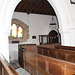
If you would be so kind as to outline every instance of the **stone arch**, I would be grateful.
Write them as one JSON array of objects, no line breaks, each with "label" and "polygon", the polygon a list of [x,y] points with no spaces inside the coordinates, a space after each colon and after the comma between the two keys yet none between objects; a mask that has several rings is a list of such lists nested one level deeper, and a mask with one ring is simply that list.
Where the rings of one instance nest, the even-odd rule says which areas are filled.
[{"label": "stone arch", "polygon": [[[2,43],[1,46],[1,50],[3,51],[0,51],[6,58],[9,62],[9,50],[8,46],[9,48],[8,43],[8,35],[10,31],[11,27],[10,29],[11,25],[11,22],[13,13],[16,7],[21,0],[7,0],[3,1],[5,0],[0,0],[0,9],[1,7],[0,12],[0,25],[1,25],[0,29],[0,33],[2,37],[0,37],[0,42]],[[70,33],[71,35],[70,27],[71,29],[72,25],[74,25],[72,22],[71,14],[68,7],[70,7],[66,4],[68,3],[66,2],[70,0],[58,0],[60,1],[54,0],[48,0],[50,4],[51,4],[55,11],[59,22],[59,30],[61,34],[62,45],[74,45],[75,47],[75,42],[72,41],[75,40],[75,39],[72,40],[70,40],[70,37],[72,39],[73,37],[74,36],[69,36]],[[75,28],[74,31],[75,33]],[[62,15],[61,13],[62,11]],[[66,41],[67,39],[67,43]],[[66,38],[67,37],[69,38]]]},{"label": "stone arch", "polygon": [[0,40],[1,44],[0,45],[0,52],[9,62],[9,48],[8,39],[8,35],[10,31],[11,27],[11,21],[14,10],[17,5],[21,0],[4,0],[6,1],[2,0],[0,2],[0,10],[1,8],[0,17],[0,26],[1,24],[0,31],[0,36],[1,34]]},{"label": "stone arch", "polygon": [[[62,45],[70,45],[71,42],[70,41],[69,39],[71,38],[69,37],[69,29],[70,29],[71,25],[74,25],[72,24],[72,19],[68,19],[71,18],[70,12],[67,3],[65,0],[60,0],[60,1],[57,1],[57,0],[48,0],[49,2],[52,6],[54,9],[56,14],[59,22],[59,31],[61,33],[61,37],[62,39],[61,40],[62,42],[61,43]],[[17,5],[18,5],[18,4],[21,0],[16,0],[14,2],[11,0],[11,3],[10,4],[12,5],[13,4],[13,6],[12,6],[11,11],[12,13],[10,13],[11,16],[9,17],[9,20],[11,20],[13,14],[13,12]],[[67,35],[68,36],[68,43],[65,42],[65,36],[66,36],[66,32],[68,35]],[[8,22],[11,23],[11,21]],[[61,12],[63,13],[61,14]],[[8,27],[10,27],[9,25]],[[8,16],[9,16],[9,13]],[[7,21],[4,21],[7,22]],[[67,12],[69,12],[67,13]],[[62,17],[64,17],[62,18]],[[7,29],[8,30],[8,28]],[[65,2],[65,3],[64,2]],[[7,6],[8,6],[8,5]],[[65,8],[65,9],[64,8]],[[62,37],[63,37],[63,38]]]}]

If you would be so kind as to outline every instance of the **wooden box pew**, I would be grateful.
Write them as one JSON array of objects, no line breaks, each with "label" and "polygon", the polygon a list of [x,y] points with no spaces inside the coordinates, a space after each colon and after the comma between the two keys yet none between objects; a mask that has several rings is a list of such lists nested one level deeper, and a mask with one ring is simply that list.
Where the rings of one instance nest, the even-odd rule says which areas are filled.
[{"label": "wooden box pew", "polygon": [[55,48],[55,46],[59,46],[59,44],[46,44],[42,45],[38,45],[41,47],[50,48]]},{"label": "wooden box pew", "polygon": [[22,46],[22,48],[34,53],[37,53],[37,45],[33,45],[29,46]]},{"label": "wooden box pew", "polygon": [[30,73],[32,74],[30,75],[75,75],[75,64],[73,63],[71,63],[64,61],[49,57],[35,53],[34,53],[24,50],[23,53],[23,60],[24,68]]},{"label": "wooden box pew", "polygon": [[16,71],[8,62],[2,55],[0,58],[0,75],[19,75]]},{"label": "wooden box pew", "polygon": [[25,50],[36,52],[36,50],[37,52],[36,47],[37,49],[36,44],[19,44],[18,47],[18,61],[21,67],[23,67],[23,49],[27,49]]},{"label": "wooden box pew", "polygon": [[37,53],[40,54],[51,57],[64,60],[67,61],[75,63],[75,51],[66,50],[60,49],[53,49],[41,47],[38,46],[37,49]]},{"label": "wooden box pew", "polygon": [[55,45],[54,46],[55,49],[59,49],[70,50],[75,51],[75,47],[67,46]]}]

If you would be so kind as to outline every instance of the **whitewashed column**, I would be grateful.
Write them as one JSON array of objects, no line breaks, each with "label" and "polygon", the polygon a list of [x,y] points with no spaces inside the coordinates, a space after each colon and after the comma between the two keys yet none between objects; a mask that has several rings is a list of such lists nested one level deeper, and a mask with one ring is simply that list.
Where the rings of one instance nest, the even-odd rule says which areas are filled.
[{"label": "whitewashed column", "polygon": [[8,43],[9,45],[8,40],[8,35],[10,31],[11,25],[11,21],[14,10],[19,2],[21,1],[19,0],[0,0],[0,54],[1,52],[8,61],[9,61],[9,47]]}]

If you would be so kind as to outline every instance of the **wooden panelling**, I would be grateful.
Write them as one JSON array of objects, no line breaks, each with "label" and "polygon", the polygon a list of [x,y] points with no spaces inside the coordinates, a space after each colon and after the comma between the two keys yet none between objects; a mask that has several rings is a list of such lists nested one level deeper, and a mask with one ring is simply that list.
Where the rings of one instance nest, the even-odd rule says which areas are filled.
[{"label": "wooden panelling", "polygon": [[63,54],[61,50],[59,53],[58,51],[58,59],[66,60],[65,59],[66,57],[64,52]]},{"label": "wooden panelling", "polygon": [[30,58],[30,62],[37,66],[37,58],[36,60],[35,56],[31,56]]},{"label": "wooden panelling", "polygon": [[25,46],[23,46],[21,47],[29,51],[33,52],[37,52],[37,46],[33,44],[34,45]]},{"label": "wooden panelling", "polygon": [[54,44],[54,48],[59,49],[70,50],[75,51],[75,47],[67,46],[55,45]]},{"label": "wooden panelling", "polygon": [[39,59],[38,62],[38,67],[44,70],[46,69],[45,61],[41,59]]},{"label": "wooden panelling", "polygon": [[56,45],[59,46],[59,44],[57,43],[55,44],[49,44],[39,45],[39,47],[50,48],[54,49]]},{"label": "wooden panelling", "polygon": [[[23,49],[25,49],[29,51],[36,52],[37,50],[36,44],[19,44],[18,47],[18,61],[21,67],[25,66],[23,64]],[[26,58],[27,58],[27,57],[26,56]]]},{"label": "wooden panelling", "polygon": [[[24,68],[32,74],[30,75],[75,75],[75,64],[74,63],[70,63],[65,61],[60,60],[46,56],[31,52],[24,50],[23,53],[23,57],[25,60],[24,61],[25,67]],[[27,59],[24,58],[24,56],[25,54],[27,58],[28,57],[30,59],[28,62]],[[37,61],[35,62],[31,62],[33,61]],[[33,56],[34,56],[34,57],[33,58]],[[35,59],[36,59],[37,60],[35,60]],[[35,64],[36,64],[36,65],[35,66]]]},{"label": "wooden panelling", "polygon": [[49,73],[53,75],[62,75],[62,68],[60,64],[58,65],[55,63],[50,63],[49,66],[50,66],[49,69]]},{"label": "wooden panelling", "polygon": [[[40,47],[38,45],[37,49],[37,53],[47,56],[59,59],[71,62],[75,63],[75,51],[70,50],[58,49],[54,49],[42,47]],[[43,53],[38,53],[41,52]]]},{"label": "wooden panelling", "polygon": [[[47,55],[48,57],[48,51],[44,49],[42,50],[43,54],[43,55]],[[40,51],[41,51],[41,50],[40,49]]]}]

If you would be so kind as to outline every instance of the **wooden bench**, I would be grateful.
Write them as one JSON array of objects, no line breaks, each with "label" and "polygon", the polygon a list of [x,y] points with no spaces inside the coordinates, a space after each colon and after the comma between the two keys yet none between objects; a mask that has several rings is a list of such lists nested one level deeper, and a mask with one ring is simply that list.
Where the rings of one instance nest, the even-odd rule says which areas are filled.
[{"label": "wooden bench", "polygon": [[75,51],[75,47],[67,46],[58,45],[54,45],[55,50],[56,49],[60,49],[69,50]]},{"label": "wooden bench", "polygon": [[54,49],[41,47],[38,46],[37,49],[37,53],[40,54],[51,57],[63,60],[75,63],[75,51],[66,50],[60,49]]},{"label": "wooden bench", "polygon": [[30,75],[75,75],[75,64],[73,63],[71,63],[64,61],[49,57],[35,53],[27,51],[28,50],[24,50],[23,53],[23,60],[24,68],[30,73],[32,74]]},{"label": "wooden bench", "polygon": [[15,70],[8,62],[2,55],[0,58],[0,75],[18,75],[18,74]]}]

